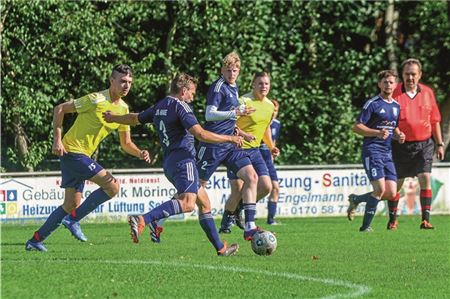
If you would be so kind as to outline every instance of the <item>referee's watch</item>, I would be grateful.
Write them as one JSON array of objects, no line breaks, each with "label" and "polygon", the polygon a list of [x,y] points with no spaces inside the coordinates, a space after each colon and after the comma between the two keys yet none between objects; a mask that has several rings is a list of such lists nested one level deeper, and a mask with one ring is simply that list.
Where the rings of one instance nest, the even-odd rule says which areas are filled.
[{"label": "referee's watch", "polygon": [[436,144],[438,147],[443,147],[444,145],[444,143],[440,143]]}]

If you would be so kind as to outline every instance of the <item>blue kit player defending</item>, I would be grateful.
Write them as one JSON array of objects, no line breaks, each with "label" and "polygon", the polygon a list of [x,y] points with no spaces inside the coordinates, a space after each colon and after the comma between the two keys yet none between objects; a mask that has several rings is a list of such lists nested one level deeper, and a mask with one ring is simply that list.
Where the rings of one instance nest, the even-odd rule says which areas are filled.
[{"label": "blue kit player defending", "polygon": [[[121,146],[127,153],[149,162],[150,158],[149,152],[140,150],[131,140],[129,126],[105,123],[102,118],[102,112],[111,111],[119,115],[128,113],[128,106],[121,98],[127,95],[131,87],[132,79],[132,69],[126,65],[119,65],[114,68],[110,77],[110,87],[106,90],[89,94],[83,97],[60,104],[54,108],[53,129],[54,139],[52,153],[60,157],[62,177],[61,188],[65,188],[65,199],[63,205],[52,212],[46,221],[26,244],[26,250],[48,251],[42,243],[62,222],[65,227],[69,229],[73,236],[82,241],[88,241],[80,227],[79,221],[101,204],[115,196],[121,188],[115,178],[100,165],[90,158],[97,148],[102,140],[114,130],[118,130]],[[75,122],[62,139],[62,126],[65,113],[79,113]],[[90,180],[101,187],[91,193],[80,207],[81,195],[84,188],[85,180]]]},{"label": "blue kit player defending", "polygon": [[[272,225],[278,225],[274,218],[276,214],[277,208],[277,204],[279,197],[280,187],[278,179],[277,171],[274,164],[274,157],[269,149],[265,143],[261,143],[260,150],[262,156],[266,163],[272,183],[272,189],[268,198],[267,207],[268,211],[267,224]],[[273,99],[271,100],[274,105],[274,109],[273,118],[270,125],[270,128],[274,145],[276,145],[280,135],[281,128],[281,124],[277,117],[279,109],[279,104],[277,100]]]},{"label": "blue kit player defending", "polygon": [[378,203],[382,198],[393,198],[396,194],[397,190],[396,181],[397,179],[395,167],[392,159],[391,140],[393,135],[400,143],[404,143],[405,135],[397,128],[400,112],[400,106],[392,97],[393,92],[397,84],[396,80],[397,76],[395,72],[391,70],[385,70],[378,73],[378,86],[380,89],[380,94],[369,100],[365,104],[353,127],[353,131],[358,134],[364,136],[362,155],[362,159],[365,170],[373,188],[373,192],[357,196],[352,193],[349,197],[349,207],[347,211],[349,221],[353,219],[357,205],[362,202],[366,202],[365,212],[362,225],[359,230],[362,232],[372,232],[371,223],[376,211]]},{"label": "blue kit player defending", "polygon": [[200,225],[215,248],[219,256],[229,256],[235,254],[239,248],[237,244],[228,245],[219,238],[211,212],[211,205],[205,191],[199,188],[199,179],[195,161],[194,137],[204,142],[219,143],[231,143],[235,146],[240,146],[242,142],[242,137],[236,136],[215,134],[205,130],[200,126],[191,108],[188,104],[192,102],[196,91],[197,79],[183,73],[176,76],[171,83],[171,94],[139,114],[135,113],[119,116],[105,112],[104,117],[107,122],[115,122],[128,125],[152,123],[157,130],[163,151],[163,167],[166,176],[176,189],[178,196],[163,203],[146,214],[137,216],[129,216],[128,220],[131,228],[131,235],[134,242],[138,244],[141,233],[147,224],[150,229],[151,238],[155,242],[159,242],[162,228],[157,224],[159,220],[178,214],[194,211],[196,201],[199,208],[199,215]]},{"label": "blue kit player defending", "polygon": [[[244,240],[251,240],[254,234],[261,229],[255,225],[257,182],[258,178],[256,173],[247,154],[241,149],[232,144],[214,144],[207,142],[200,142],[197,157],[197,166],[201,183],[204,189],[209,179],[220,164],[223,164],[229,169],[235,173],[243,180],[242,196],[244,205],[245,222],[244,235]],[[254,112],[253,108],[239,105],[238,87],[236,81],[240,71],[240,59],[237,53],[231,52],[224,58],[221,70],[222,76],[211,85],[207,94],[206,120],[205,129],[218,134],[229,135],[233,135],[235,131],[236,121],[237,117],[243,115],[249,115]]]}]

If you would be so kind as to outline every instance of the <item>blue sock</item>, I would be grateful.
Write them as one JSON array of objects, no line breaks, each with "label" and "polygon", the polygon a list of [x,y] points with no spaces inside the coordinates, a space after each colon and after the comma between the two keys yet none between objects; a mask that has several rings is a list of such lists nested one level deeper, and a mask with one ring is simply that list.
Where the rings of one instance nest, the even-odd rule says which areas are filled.
[{"label": "blue sock", "polygon": [[163,203],[149,212],[143,215],[144,220],[146,224],[150,223],[153,221],[157,221],[161,219],[170,217],[170,216],[178,214],[183,213],[179,201],[175,199],[173,199]]},{"label": "blue sock", "polygon": [[230,219],[231,221],[230,215],[231,217],[234,213],[227,210],[225,210],[223,215],[222,217],[221,224],[221,228],[230,228],[232,223],[231,223]]},{"label": "blue sock", "polygon": [[267,221],[269,224],[274,222],[274,218],[276,213],[277,206],[277,202],[268,201],[268,219]]},{"label": "blue sock", "polygon": [[369,192],[361,195],[357,195],[354,199],[354,203],[359,204],[363,202],[368,202],[368,199],[369,201],[371,197],[372,199],[372,192]]},{"label": "blue sock", "polygon": [[45,240],[56,228],[58,228],[61,223],[63,218],[68,214],[62,207],[63,206],[60,206],[52,212],[47,219],[43,225],[35,232],[33,237],[32,240],[34,242],[41,242]]},{"label": "blue sock", "polygon": [[368,200],[366,204],[365,211],[364,215],[363,222],[361,229],[365,229],[369,227],[372,221],[376,211],[379,200],[371,196],[369,200]]},{"label": "blue sock", "polygon": [[215,247],[216,251],[218,251],[222,249],[224,245],[221,241],[217,232],[214,220],[210,212],[202,214],[199,215],[199,221],[202,228],[206,234],[209,240],[213,245]]},{"label": "blue sock", "polygon": [[247,231],[256,228],[255,222],[256,208],[256,203],[250,204],[244,203],[244,207],[245,223],[245,231]]},{"label": "blue sock", "polygon": [[71,219],[77,221],[79,221],[91,212],[97,208],[97,207],[111,198],[102,188],[99,188],[91,193],[81,205],[75,210],[71,213],[70,218]]}]

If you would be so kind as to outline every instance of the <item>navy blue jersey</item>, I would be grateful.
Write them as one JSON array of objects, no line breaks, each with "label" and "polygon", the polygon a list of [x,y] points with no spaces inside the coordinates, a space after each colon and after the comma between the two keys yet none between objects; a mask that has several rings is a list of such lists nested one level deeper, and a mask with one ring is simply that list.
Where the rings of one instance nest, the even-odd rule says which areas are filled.
[{"label": "navy blue jersey", "polygon": [[176,152],[180,154],[180,157],[185,156],[190,156],[195,157],[194,136],[187,130],[198,123],[198,122],[191,108],[188,104],[168,95],[167,97],[142,112],[138,115],[138,119],[141,124],[152,122],[159,135],[161,145],[164,153],[164,159],[166,159],[171,153]]},{"label": "navy blue jersey", "polygon": [[[276,119],[273,119],[270,125],[271,133],[273,142],[276,142],[279,138],[280,137],[281,125],[280,121]],[[260,147],[261,149],[268,150],[268,149],[265,143],[262,143]]]},{"label": "navy blue jersey", "polygon": [[363,146],[363,152],[368,152],[373,153],[378,152],[383,153],[391,151],[391,142],[393,131],[398,125],[398,121],[400,113],[400,105],[394,100],[390,103],[386,101],[378,95],[367,101],[364,106],[363,109],[357,119],[357,123],[361,123],[370,128],[378,130],[385,129],[389,130],[389,136],[386,140],[376,137],[364,137]]},{"label": "navy blue jersey", "polygon": [[[237,85],[233,86],[226,82],[222,76],[212,84],[209,89],[207,95],[207,106],[213,106],[217,107],[217,111],[228,111],[235,110],[239,105],[239,100],[238,89]],[[207,121],[204,126],[206,130],[219,134],[226,135],[233,135],[234,129],[236,122],[236,118],[218,121]]]}]

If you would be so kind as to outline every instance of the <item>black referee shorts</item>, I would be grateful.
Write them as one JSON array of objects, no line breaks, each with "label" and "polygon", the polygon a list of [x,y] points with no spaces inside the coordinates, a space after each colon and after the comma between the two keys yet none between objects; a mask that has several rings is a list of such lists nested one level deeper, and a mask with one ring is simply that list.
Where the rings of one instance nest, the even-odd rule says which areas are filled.
[{"label": "black referee shorts", "polygon": [[424,141],[408,142],[400,144],[395,140],[392,141],[392,152],[398,179],[402,179],[408,177],[414,177],[421,173],[431,173],[433,158],[435,147],[432,137]]}]

